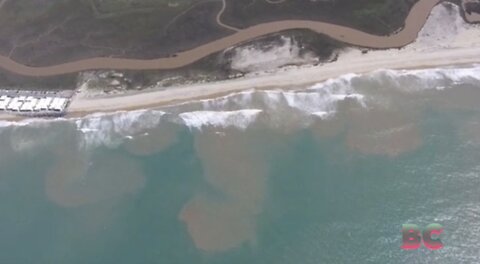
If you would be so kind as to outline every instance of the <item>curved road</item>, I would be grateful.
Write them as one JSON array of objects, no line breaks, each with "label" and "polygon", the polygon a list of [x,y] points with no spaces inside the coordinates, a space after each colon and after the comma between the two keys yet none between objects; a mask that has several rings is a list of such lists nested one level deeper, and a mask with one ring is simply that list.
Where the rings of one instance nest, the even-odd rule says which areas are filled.
[{"label": "curved road", "polygon": [[217,24],[221,26],[230,30],[237,31],[237,32],[241,30],[241,29],[228,25],[222,22],[221,18],[226,8],[226,0],[222,0],[222,7],[220,11],[218,13],[216,17],[216,20]]},{"label": "curved road", "polygon": [[5,56],[0,56],[0,67],[6,70],[17,74],[29,76],[51,76],[90,70],[108,69],[121,70],[139,70],[172,69],[181,67],[192,63],[204,57],[227,48],[254,38],[268,34],[291,29],[309,29],[315,32],[327,35],[334,39],[350,44],[360,46],[374,48],[391,48],[404,46],[415,40],[419,31],[421,30],[434,6],[442,0],[420,0],[412,9],[406,19],[404,29],[391,36],[379,36],[366,33],[361,31],[346,27],[322,22],[299,20],[290,20],[265,23],[246,28],[228,36],[180,53],[173,57],[148,60],[113,58],[92,58],[43,67],[33,67],[24,65],[16,62]]}]

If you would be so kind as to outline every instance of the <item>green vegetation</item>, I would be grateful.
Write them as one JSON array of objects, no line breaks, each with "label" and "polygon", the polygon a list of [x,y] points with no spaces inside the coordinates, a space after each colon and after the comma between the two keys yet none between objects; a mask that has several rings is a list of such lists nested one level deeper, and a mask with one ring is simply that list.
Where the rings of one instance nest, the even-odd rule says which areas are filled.
[{"label": "green vegetation", "polygon": [[415,1],[409,1],[387,0],[371,0],[363,7],[353,12],[354,23],[362,28],[370,28],[372,31],[386,33],[394,31],[400,27],[411,7]]},{"label": "green vegetation", "polygon": [[467,2],[465,5],[465,11],[470,14],[471,13],[475,13],[480,14],[480,2]]},{"label": "green vegetation", "polygon": [[359,10],[354,10],[355,18],[360,20],[365,19],[367,19],[373,17],[377,19],[378,19],[383,15],[387,13],[388,8],[388,4],[384,1],[376,0],[378,1],[373,1],[370,3],[364,8]]},{"label": "green vegetation", "polygon": [[[232,30],[224,27],[216,20],[222,5],[222,0],[7,0],[0,10],[0,53],[8,56],[15,60],[28,65],[42,66],[91,57],[126,57],[144,59],[173,56],[179,51],[186,50],[230,34]],[[224,24],[239,28],[243,28],[260,23],[288,19],[302,19],[322,21],[345,25],[376,34],[388,34],[402,27],[405,18],[412,6],[417,0],[306,0],[301,1],[287,0],[282,2],[259,0],[226,0],[226,8],[221,17]]]},{"label": "green vegetation", "polygon": [[[190,82],[199,82],[224,80],[241,73],[231,69],[230,64],[234,49],[230,49],[229,51],[216,53],[200,60],[192,64],[176,70],[150,71],[125,71],[124,74],[130,81],[127,86],[127,89],[136,89],[136,87],[150,87],[160,83],[165,87],[172,85],[177,85],[186,84]],[[318,57],[320,62],[326,62],[336,58],[335,54],[344,47],[344,44],[334,40],[327,36],[315,33],[309,30],[289,30],[252,40],[237,47],[254,45],[260,48],[266,46],[273,46],[282,43],[282,37],[288,37],[293,39],[302,45],[301,53],[313,53]]]},{"label": "green vegetation", "polygon": [[403,26],[404,21],[411,7],[419,0],[338,0],[316,1],[312,0],[300,1],[293,1],[288,0],[277,4],[271,4],[266,1],[236,0],[228,0],[227,9],[224,16],[224,22],[233,26],[244,28],[259,23],[284,19],[304,19],[322,21],[343,25],[359,29],[371,33],[383,35],[389,34]]},{"label": "green vegetation", "polygon": [[181,49],[193,48],[197,45],[228,34],[228,32],[217,25],[213,19],[220,8],[220,2],[209,0],[154,0],[131,0],[127,1],[109,0],[102,1],[98,0],[9,0],[0,10],[0,53],[7,55],[16,60],[25,64],[43,66],[78,59],[97,56],[108,56],[146,58],[169,56]]},{"label": "green vegetation", "polygon": [[64,90],[72,90],[77,88],[77,74],[71,74],[61,75],[49,77],[30,77],[17,75],[6,71],[0,70],[0,77],[1,89],[25,90],[32,91],[50,90],[49,91],[55,90],[59,91]]},{"label": "green vegetation", "polygon": [[180,12],[187,10],[190,6],[199,2],[194,0],[107,0],[103,1],[99,0],[88,0],[93,9],[99,17],[104,17],[119,16],[131,13],[149,13],[157,11],[167,10],[174,16]]}]

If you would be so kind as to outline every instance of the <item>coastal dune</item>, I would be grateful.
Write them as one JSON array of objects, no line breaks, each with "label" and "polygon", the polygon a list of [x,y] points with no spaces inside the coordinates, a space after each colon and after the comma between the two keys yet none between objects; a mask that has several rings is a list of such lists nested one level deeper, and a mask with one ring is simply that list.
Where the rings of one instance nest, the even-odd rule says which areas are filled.
[{"label": "coastal dune", "polygon": [[[298,21],[294,24],[288,21],[269,23],[246,29],[227,37],[183,53],[176,57],[153,60],[139,60],[104,58],[91,59],[47,67],[35,68],[22,65],[0,56],[0,66],[29,75],[51,75],[95,68],[122,69],[153,69],[172,68],[187,64],[203,56],[239,43],[252,37],[289,28],[310,27],[320,33],[331,33],[332,37],[343,38],[342,41],[353,44],[378,48],[395,47],[403,47],[396,49],[370,50],[366,55],[358,49],[352,48],[341,52],[337,61],[314,66],[291,67],[280,69],[272,73],[254,73],[238,79],[202,84],[196,84],[134,92],[111,96],[101,96],[90,98],[74,97],[70,105],[68,116],[78,117],[97,112],[109,112],[153,108],[184,103],[189,101],[221,96],[247,90],[266,90],[270,89],[289,90],[302,89],[331,78],[351,73],[361,74],[381,69],[411,69],[445,67],[453,65],[471,65],[480,62],[480,27],[465,23],[460,16],[460,7],[449,3],[438,4],[439,0],[420,0],[414,7],[408,17],[404,29],[391,36],[376,36],[343,27],[320,22]],[[10,116],[0,116],[3,119],[16,119]]]},{"label": "coastal dune", "polygon": [[[420,30],[416,32],[414,42],[399,49],[371,50],[365,55],[358,49],[348,49],[340,53],[337,61],[316,66],[290,67],[278,70],[272,73],[253,73],[242,78],[218,82],[175,87],[159,90],[153,89],[147,92],[135,92],[117,96],[111,96],[92,98],[74,98],[69,110],[72,116],[80,116],[87,113],[99,111],[104,112],[150,108],[182,103],[192,100],[205,99],[253,89],[261,90],[277,89],[281,90],[294,89],[303,89],[328,79],[351,73],[361,74],[381,69],[409,69],[447,67],[453,65],[470,65],[480,62],[480,27],[468,24],[460,17],[460,7],[449,3],[444,3],[433,7],[431,14]],[[421,3],[431,3],[433,1],[422,1]]]},{"label": "coastal dune", "polygon": [[480,62],[480,53],[478,48],[465,48],[456,50],[447,49],[429,53],[407,52],[397,55],[391,52],[386,52],[373,56],[358,57],[321,66],[285,71],[280,74],[260,76],[236,80],[179,87],[166,90],[129,94],[119,96],[87,99],[77,98],[70,104],[69,113],[73,116],[79,116],[94,112],[108,112],[122,110],[130,110],[159,107],[172,104],[177,104],[189,101],[219,96],[250,89],[293,89],[310,85],[348,73],[365,73],[379,69],[409,69],[438,67],[451,65],[470,64]]}]

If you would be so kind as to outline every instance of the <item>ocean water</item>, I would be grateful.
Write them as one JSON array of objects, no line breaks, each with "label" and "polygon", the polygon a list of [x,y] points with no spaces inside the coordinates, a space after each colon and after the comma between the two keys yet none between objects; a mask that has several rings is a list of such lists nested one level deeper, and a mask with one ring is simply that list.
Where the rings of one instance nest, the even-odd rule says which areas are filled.
[{"label": "ocean water", "polygon": [[[0,129],[0,263],[90,263],[240,264],[397,263],[480,263],[480,65],[464,67],[406,71],[381,70],[365,75],[347,75],[297,91],[251,91],[159,109],[93,115],[80,119],[63,119],[48,121],[2,122]],[[401,227],[407,222],[423,227],[431,223],[440,223],[445,230],[441,237],[445,247],[435,252],[424,248],[414,251],[402,251]]]}]

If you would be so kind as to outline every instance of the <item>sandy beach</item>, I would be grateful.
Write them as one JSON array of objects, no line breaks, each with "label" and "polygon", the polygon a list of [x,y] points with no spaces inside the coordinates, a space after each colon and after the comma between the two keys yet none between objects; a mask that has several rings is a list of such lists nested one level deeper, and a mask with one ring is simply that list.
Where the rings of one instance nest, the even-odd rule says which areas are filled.
[{"label": "sandy beach", "polygon": [[[247,75],[241,78],[224,81],[175,87],[152,89],[147,91],[131,92],[120,95],[104,96],[90,98],[74,97],[68,111],[68,117],[78,117],[97,112],[109,112],[161,107],[167,105],[179,104],[193,100],[205,99],[253,89],[282,89],[289,90],[306,88],[313,84],[317,83],[349,73],[366,73],[381,69],[412,69],[467,65],[480,63],[480,26],[466,23],[461,17],[458,6],[451,4],[442,4],[435,7],[414,42],[400,49],[370,50],[367,54],[363,54],[360,49],[352,48],[342,51],[337,61],[314,66],[310,65],[284,68],[268,72],[258,72]],[[2,115],[1,119],[19,119],[8,115]],[[455,12],[450,12],[446,5],[454,8]]]},{"label": "sandy beach", "polygon": [[[272,72],[254,73],[241,78],[225,81],[168,88],[168,89],[146,91],[114,96],[109,96],[97,98],[74,98],[69,110],[71,116],[78,116],[95,112],[105,112],[151,108],[220,96],[251,89],[303,89],[317,83],[346,74],[353,73],[361,74],[381,69],[413,69],[468,65],[480,63],[480,26],[466,23],[460,16],[459,7],[451,4],[444,4],[435,7],[414,42],[400,49],[371,50],[366,54],[362,54],[361,50],[354,48],[343,51],[335,62],[314,66],[293,67],[281,69]],[[450,12],[446,5],[451,5],[456,12]]]},{"label": "sandy beach", "polygon": [[419,33],[415,42],[400,49],[372,50],[363,55],[360,49],[352,48],[342,52],[337,61],[321,65],[286,68],[267,73],[254,73],[241,78],[226,81],[169,88],[165,90],[155,90],[139,92],[116,96],[108,96],[97,98],[75,98],[69,109],[70,115],[79,116],[90,113],[151,108],[220,96],[251,89],[303,89],[317,83],[349,73],[366,73],[381,69],[414,69],[469,65],[480,63],[480,26],[465,23],[459,14],[459,10],[457,6],[452,5],[456,12],[449,12],[447,6],[439,5],[433,9],[431,15],[423,28]]},{"label": "sandy beach", "polygon": [[479,48],[463,48],[461,49],[446,49],[428,53],[422,52],[401,52],[389,51],[363,56],[354,56],[350,59],[315,67],[309,67],[287,70],[274,74],[262,76],[250,77],[235,80],[173,88],[166,90],[145,92],[112,97],[88,99],[74,99],[69,109],[71,115],[76,116],[83,114],[97,112],[107,112],[123,110],[129,110],[158,107],[171,104],[176,104],[188,101],[208,98],[251,89],[294,89],[307,86],[348,73],[365,73],[380,69],[407,69],[430,68],[452,65],[472,64],[480,62],[480,55]]}]

